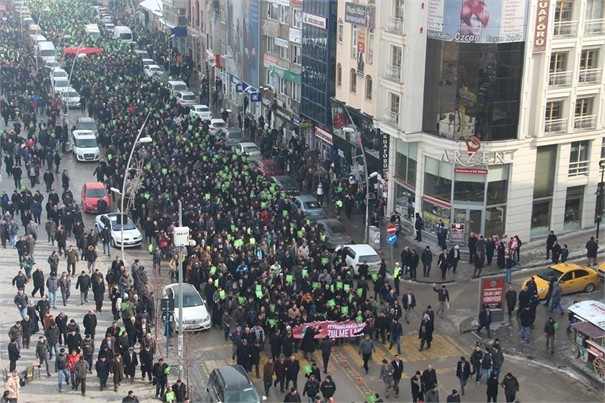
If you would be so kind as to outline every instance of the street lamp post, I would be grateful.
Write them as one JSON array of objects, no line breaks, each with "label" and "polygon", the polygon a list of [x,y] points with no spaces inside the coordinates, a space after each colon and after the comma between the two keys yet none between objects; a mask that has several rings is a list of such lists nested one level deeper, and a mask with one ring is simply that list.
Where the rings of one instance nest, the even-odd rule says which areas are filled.
[{"label": "street lamp post", "polygon": [[605,160],[599,161],[599,166],[601,173],[601,179],[598,185],[597,196],[597,217],[596,234],[595,238],[598,244],[600,228],[600,224],[602,220],[604,199],[604,188],[605,164]]},{"label": "street lamp post", "polygon": [[126,192],[127,178],[129,174],[130,166],[137,144],[149,143],[153,141],[151,137],[146,136],[141,138],[142,133],[152,112],[149,112],[145,120],[140,128],[134,141],[129,156],[124,173],[123,182],[121,191],[116,188],[111,188],[111,191],[120,195],[120,213],[122,221],[120,228],[120,245],[122,261],[125,261],[124,240],[124,226],[123,217],[125,213],[125,208],[124,204],[126,196]]}]

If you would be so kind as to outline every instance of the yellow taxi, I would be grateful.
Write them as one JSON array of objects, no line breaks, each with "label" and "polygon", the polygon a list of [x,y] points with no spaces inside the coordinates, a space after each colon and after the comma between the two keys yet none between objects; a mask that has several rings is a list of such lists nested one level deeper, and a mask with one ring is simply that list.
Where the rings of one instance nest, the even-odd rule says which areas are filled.
[{"label": "yellow taxi", "polygon": [[[560,282],[563,294],[567,294],[579,292],[585,292],[589,293],[594,291],[599,281],[599,277],[597,271],[591,268],[578,265],[574,263],[561,263],[550,266],[533,277],[536,284],[539,299],[545,299],[549,288],[549,280],[553,277]],[[528,278],[523,283],[524,287],[530,279]]]},{"label": "yellow taxi", "polygon": [[599,265],[597,271],[600,278],[601,276],[601,279],[605,279],[605,262],[604,262]]}]

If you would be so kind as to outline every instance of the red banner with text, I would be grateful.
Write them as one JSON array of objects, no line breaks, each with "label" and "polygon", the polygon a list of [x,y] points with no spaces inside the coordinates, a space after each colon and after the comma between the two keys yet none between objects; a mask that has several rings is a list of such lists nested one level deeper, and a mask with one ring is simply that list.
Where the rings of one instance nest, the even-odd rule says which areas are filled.
[{"label": "red banner with text", "polygon": [[293,337],[296,339],[302,339],[305,331],[309,327],[315,327],[319,328],[319,332],[315,335],[315,339],[322,339],[327,336],[333,339],[344,338],[361,337],[364,333],[356,334],[355,333],[359,332],[366,326],[366,322],[359,323],[355,321],[345,321],[341,322],[331,321],[323,321],[319,322],[313,322],[304,324],[293,328]]}]

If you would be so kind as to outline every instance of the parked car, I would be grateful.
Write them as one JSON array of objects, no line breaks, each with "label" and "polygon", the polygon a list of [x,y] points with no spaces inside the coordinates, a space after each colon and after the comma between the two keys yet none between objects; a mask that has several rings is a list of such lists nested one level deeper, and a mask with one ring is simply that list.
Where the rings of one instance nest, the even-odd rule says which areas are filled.
[{"label": "parked car", "polygon": [[54,84],[55,80],[59,79],[68,80],[69,77],[67,73],[63,68],[59,67],[55,67],[50,73],[50,78],[51,84]]},{"label": "parked car", "polygon": [[227,124],[223,119],[219,118],[212,118],[210,121],[210,125],[209,130],[211,134],[216,135],[216,132],[219,131],[223,129],[227,129]]},{"label": "parked car", "polygon": [[[82,188],[81,193],[82,206],[84,212],[93,213],[106,213],[111,210],[111,199],[104,184],[100,182],[86,182]],[[107,209],[104,211],[98,211],[98,202],[103,199],[107,204]]]},{"label": "parked car", "polygon": [[155,65],[157,65],[157,62],[155,60],[148,58],[144,58],[141,60],[144,66]]},{"label": "parked car", "polygon": [[365,262],[368,266],[368,273],[377,273],[380,267],[381,259],[375,250],[368,244],[356,244],[354,245],[350,244],[339,247],[334,251],[336,252],[344,248],[345,256],[345,261],[347,266],[352,271],[353,275],[358,275],[358,268]]},{"label": "parked car", "polygon": [[57,94],[58,93],[62,94],[65,92],[67,92],[70,87],[67,79],[55,79],[53,85],[53,94]]},{"label": "parked car", "polygon": [[352,243],[352,237],[345,228],[343,223],[339,220],[335,219],[319,219],[317,222],[319,232],[325,237],[324,242],[324,246],[330,250],[334,250],[340,245],[348,244]]},{"label": "parked car", "polygon": [[88,130],[92,131],[95,135],[97,138],[99,134],[99,130],[96,122],[94,118],[88,117],[80,117],[77,119],[76,126],[76,130]]},{"label": "parked car", "polygon": [[270,159],[260,159],[256,160],[251,160],[250,164],[257,172],[264,176],[269,176],[282,175],[283,173],[276,162]]},{"label": "parked car", "polygon": [[144,73],[149,77],[151,77],[162,72],[162,70],[160,66],[156,64],[150,64],[148,65],[144,65]]},{"label": "parked car", "polygon": [[231,148],[242,142],[243,138],[243,134],[241,129],[237,127],[230,127],[228,128],[227,129],[227,137],[225,145],[226,147]]},{"label": "parked car", "polygon": [[148,59],[149,57],[148,51],[139,49],[134,49],[134,51],[137,56],[142,59]]},{"label": "parked car", "polygon": [[285,175],[278,176],[272,176],[271,179],[275,184],[278,188],[278,190],[284,193],[289,196],[294,196],[300,193],[299,187],[297,181],[289,176]]},{"label": "parked car", "polygon": [[66,107],[71,109],[74,108],[80,108],[81,104],[81,98],[77,91],[71,87],[67,90],[67,91],[63,93],[62,98],[63,96],[63,101]]},{"label": "parked car", "polygon": [[114,247],[121,247],[122,243],[122,224],[123,226],[124,242],[124,247],[133,247],[140,246],[142,242],[142,234],[130,218],[126,215],[118,213],[99,214],[95,219],[95,226],[98,232],[100,232],[107,226],[109,226],[112,240]]},{"label": "parked car", "polygon": [[[211,328],[211,319],[205,302],[193,285],[184,282],[183,287],[183,331],[193,331],[206,330]],[[174,299],[174,314],[175,328],[178,329],[180,321],[179,315],[179,290],[180,288],[178,283],[166,285],[163,289],[163,298]]]},{"label": "parked car", "polygon": [[174,94],[177,100],[177,102],[182,106],[191,106],[195,105],[196,101],[196,97],[194,93],[191,91],[179,91]]},{"label": "parked car", "polygon": [[254,385],[247,372],[241,365],[233,365],[229,366],[224,366],[213,369],[209,376],[206,390],[208,395],[206,400],[211,403],[260,403],[261,400],[256,390]]},{"label": "parked car", "polygon": [[200,119],[205,120],[211,120],[212,118],[212,113],[209,107],[205,105],[198,104],[191,106],[190,113],[189,111],[190,116],[198,116]]},{"label": "parked car", "polygon": [[314,196],[306,195],[300,195],[292,198],[292,210],[295,211],[300,208],[302,212],[306,215],[309,220],[314,220],[326,218],[326,214],[325,211],[318,201]]},{"label": "parked car", "polygon": [[246,154],[250,160],[262,158],[260,149],[255,143],[249,142],[242,142],[244,143],[239,143],[235,145],[235,153]]},{"label": "parked car", "polygon": [[170,90],[171,94],[175,94],[176,92],[183,91],[187,91],[189,90],[185,82],[181,81],[179,81],[171,80],[166,83],[166,87]]},{"label": "parked car", "polygon": [[[536,275],[532,276],[536,284],[539,299],[545,299],[549,289],[549,282],[552,276],[559,283],[562,289],[562,295],[579,292],[584,292],[589,293],[594,291],[599,283],[599,279],[597,271],[589,267],[586,267],[573,263],[566,262],[552,265]],[[528,277],[523,283],[524,287],[530,279]]]}]

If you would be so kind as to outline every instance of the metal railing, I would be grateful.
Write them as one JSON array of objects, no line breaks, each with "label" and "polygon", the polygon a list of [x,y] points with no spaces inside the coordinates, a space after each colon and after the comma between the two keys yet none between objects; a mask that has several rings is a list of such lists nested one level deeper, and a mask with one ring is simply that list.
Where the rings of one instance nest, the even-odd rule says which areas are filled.
[{"label": "metal railing", "polygon": [[394,111],[390,109],[386,109],[384,115],[384,120],[389,124],[393,126],[397,127],[399,123],[399,113],[398,111]]},{"label": "metal railing", "polygon": [[605,30],[605,19],[594,19],[592,20],[588,20],[585,22],[584,31],[586,35],[597,35],[602,34]]},{"label": "metal railing", "polygon": [[568,119],[566,118],[560,118],[558,119],[554,119],[546,120],[544,128],[545,133],[561,133],[566,131]]},{"label": "metal railing", "polygon": [[581,116],[578,116],[574,117],[574,129],[579,130],[591,130],[596,128],[596,115],[585,115]]},{"label": "metal railing", "polygon": [[577,32],[577,21],[562,21],[560,22],[555,22],[554,29],[554,37],[566,37],[575,36]]},{"label": "metal railing", "polygon": [[403,19],[401,18],[394,17],[390,17],[385,27],[385,31],[392,34],[399,35],[403,35]]},{"label": "metal railing", "polygon": [[549,86],[566,86],[571,84],[571,71],[562,71],[560,72],[551,72],[549,75]]},{"label": "metal railing", "polygon": [[587,175],[589,170],[589,161],[579,161],[577,162],[570,162],[568,172],[568,177],[572,177],[576,176]]},{"label": "metal railing", "polygon": [[583,69],[579,71],[579,75],[578,80],[580,84],[588,84],[599,83],[601,80],[601,74],[602,68],[594,68],[592,69]]},{"label": "metal railing", "polygon": [[393,82],[400,83],[402,82],[401,77],[401,67],[390,65],[391,66],[386,66],[383,74],[383,78]]}]

